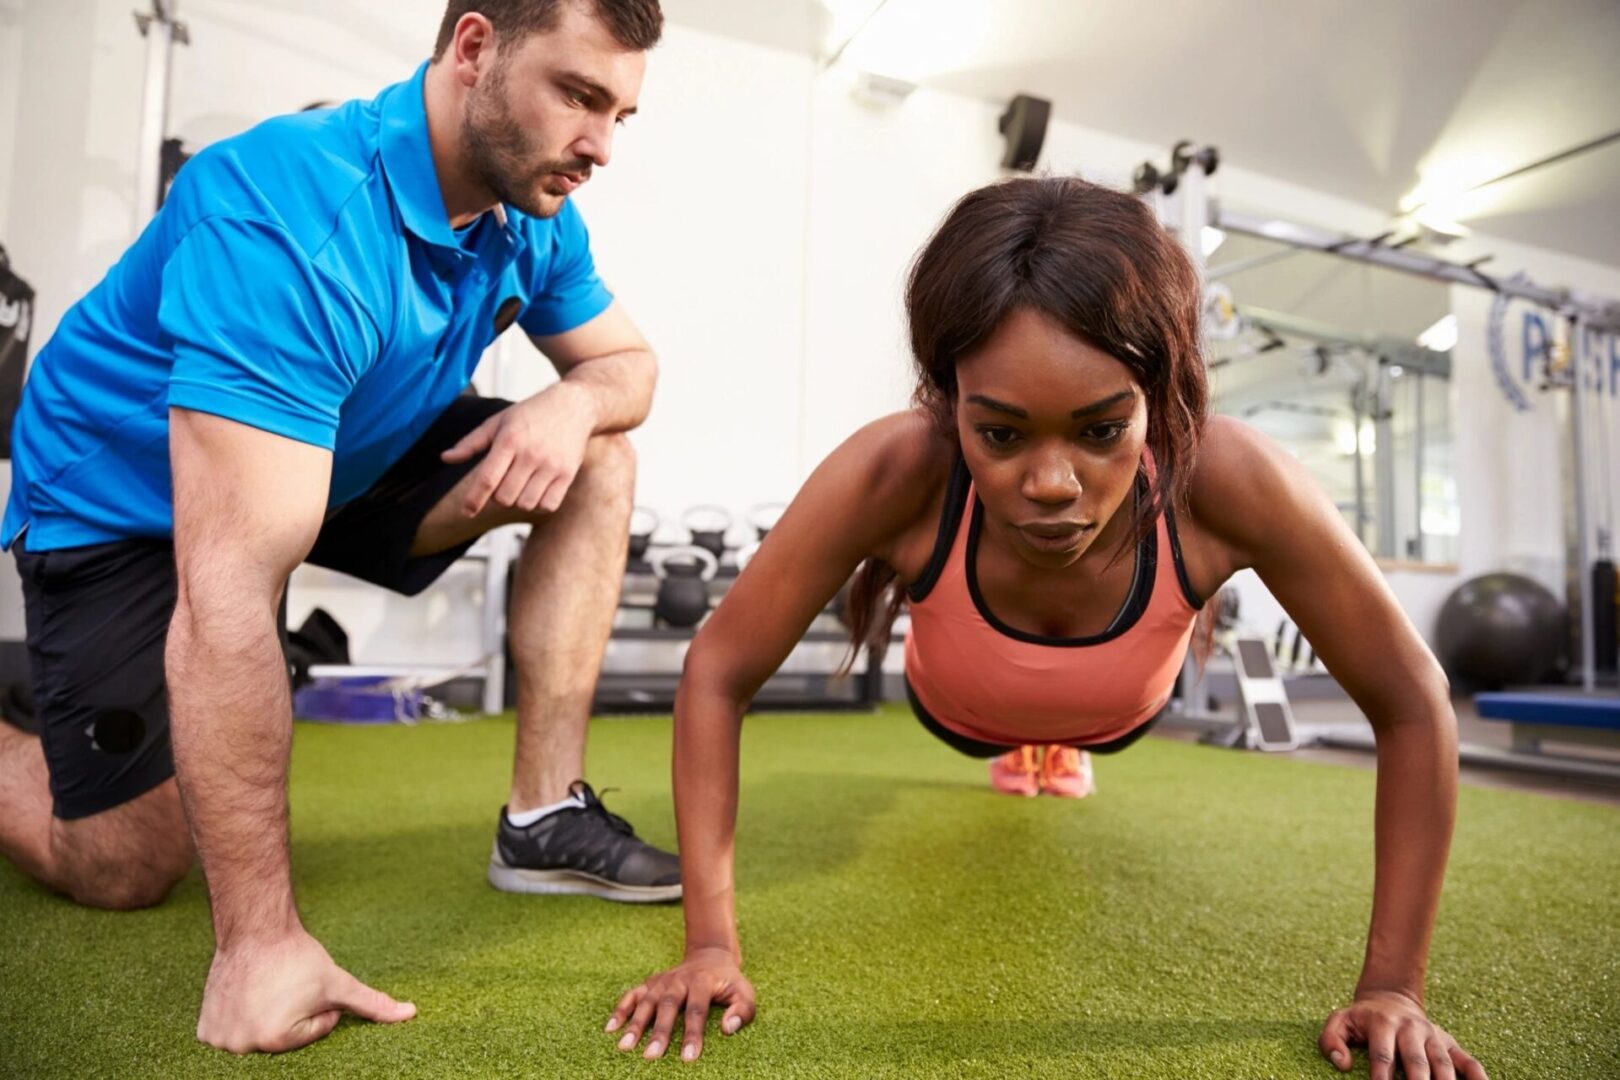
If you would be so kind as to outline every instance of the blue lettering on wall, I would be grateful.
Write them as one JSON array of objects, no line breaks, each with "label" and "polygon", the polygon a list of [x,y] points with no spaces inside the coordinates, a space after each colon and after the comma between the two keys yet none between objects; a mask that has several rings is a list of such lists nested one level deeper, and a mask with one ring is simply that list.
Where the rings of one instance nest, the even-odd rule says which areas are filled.
[{"label": "blue lettering on wall", "polygon": [[1546,324],[1538,311],[1525,311],[1523,319],[1522,337],[1523,349],[1521,382],[1527,386],[1533,386],[1536,373],[1535,368],[1539,359],[1540,370],[1545,371],[1549,345],[1549,336]]},{"label": "blue lettering on wall", "polygon": [[1611,397],[1620,396],[1620,335],[1609,335],[1609,392]]},{"label": "blue lettering on wall", "polygon": [[[1518,412],[1533,410],[1533,392],[1548,388],[1554,346],[1551,320],[1560,317],[1534,308],[1521,308],[1519,353],[1515,358],[1506,340],[1509,298],[1499,294],[1493,301],[1487,321],[1487,344],[1492,372],[1506,400]],[[1620,334],[1584,328],[1580,330],[1577,355],[1568,358],[1572,365],[1570,374],[1581,379],[1581,389],[1614,399],[1620,398]],[[1568,378],[1560,378],[1562,385],[1569,386]]]}]

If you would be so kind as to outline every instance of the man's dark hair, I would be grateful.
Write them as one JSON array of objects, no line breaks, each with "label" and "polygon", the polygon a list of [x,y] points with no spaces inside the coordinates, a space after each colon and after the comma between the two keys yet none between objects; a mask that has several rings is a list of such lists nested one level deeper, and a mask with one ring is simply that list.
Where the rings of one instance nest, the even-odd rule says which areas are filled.
[{"label": "man's dark hair", "polygon": [[659,0],[449,0],[441,23],[433,55],[435,62],[443,55],[453,39],[455,28],[462,16],[471,13],[483,14],[490,21],[500,39],[503,50],[534,33],[547,31],[555,26],[565,5],[571,3],[587,3],[620,45],[629,50],[647,51],[657,44],[661,36],[663,17]]}]

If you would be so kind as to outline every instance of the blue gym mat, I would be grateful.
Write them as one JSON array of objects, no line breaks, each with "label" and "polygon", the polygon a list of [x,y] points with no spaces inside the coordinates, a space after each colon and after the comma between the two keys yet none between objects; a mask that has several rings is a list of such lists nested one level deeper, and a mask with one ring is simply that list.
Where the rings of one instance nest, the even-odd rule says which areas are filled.
[{"label": "blue gym mat", "polygon": [[1485,719],[1600,729],[1620,729],[1620,696],[1611,694],[1590,696],[1573,693],[1496,692],[1475,694],[1474,700],[1480,717]]}]

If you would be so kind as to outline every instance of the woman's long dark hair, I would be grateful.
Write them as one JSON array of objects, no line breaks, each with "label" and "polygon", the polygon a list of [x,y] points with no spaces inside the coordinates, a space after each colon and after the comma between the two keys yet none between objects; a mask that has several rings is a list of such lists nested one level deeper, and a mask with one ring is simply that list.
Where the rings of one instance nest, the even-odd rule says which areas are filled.
[{"label": "woman's long dark hair", "polygon": [[[1201,291],[1198,273],[1177,238],[1163,227],[1141,199],[1072,177],[1015,178],[974,190],[957,203],[916,258],[908,280],[906,304],[915,377],[914,404],[932,417],[940,432],[955,442],[956,362],[980,347],[1010,313],[1022,309],[1037,310],[1130,368],[1145,395],[1148,445],[1156,468],[1149,499],[1138,502],[1133,538],[1140,541],[1166,506],[1185,509],[1192,468],[1207,414],[1208,391],[1200,338]],[[883,649],[903,598],[892,566],[870,558],[859,567],[851,587],[845,614],[857,652],[863,644]]]}]

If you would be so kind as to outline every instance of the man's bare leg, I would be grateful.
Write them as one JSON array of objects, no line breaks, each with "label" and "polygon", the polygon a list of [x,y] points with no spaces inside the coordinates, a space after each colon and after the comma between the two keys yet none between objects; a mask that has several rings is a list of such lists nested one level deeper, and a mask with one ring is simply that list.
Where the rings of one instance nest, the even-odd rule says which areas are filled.
[{"label": "man's bare leg", "polygon": [[41,884],[88,906],[129,910],[159,903],[190,868],[192,850],[173,778],[120,807],[68,822],[53,817],[47,770],[40,739],[0,722],[0,853]]},{"label": "man's bare leg", "polygon": [[581,792],[583,805],[526,815],[565,800],[574,781],[584,776],[584,753],[590,708],[621,587],[634,485],[634,454],[624,435],[592,436],[582,465],[559,509],[551,514],[490,508],[470,519],[462,515],[468,479],[437,504],[420,527],[411,553],[421,555],[443,550],[506,522],[529,521],[534,525],[519,560],[510,610],[509,634],[518,680],[518,717],[512,786],[489,866],[489,883],[506,892],[585,894],[622,902],[665,902],[681,898],[679,859],[638,839],[623,820],[606,813],[592,794]]},{"label": "man's bare leg", "polygon": [[0,721],[0,852],[28,876],[52,888],[59,888],[51,851],[50,833],[52,800],[48,787],[48,775],[40,739]]},{"label": "man's bare leg", "polygon": [[493,505],[472,520],[457,516],[472,474],[438,503],[420,527],[412,552],[418,556],[447,548],[502,524],[527,521],[533,525],[519,560],[509,614],[509,633],[518,682],[518,724],[509,810],[516,813],[565,799],[570,783],[584,775],[584,756],[590,708],[619,597],[634,487],[635,451],[623,435],[600,435],[590,439],[584,463],[556,513],[527,513]]},{"label": "man's bare leg", "polygon": [[623,435],[592,438],[582,469],[559,510],[534,526],[523,550],[515,577],[508,625],[518,677],[518,724],[509,807],[515,813],[566,798],[571,781],[583,777],[587,723],[621,588],[635,480],[635,453]]}]

